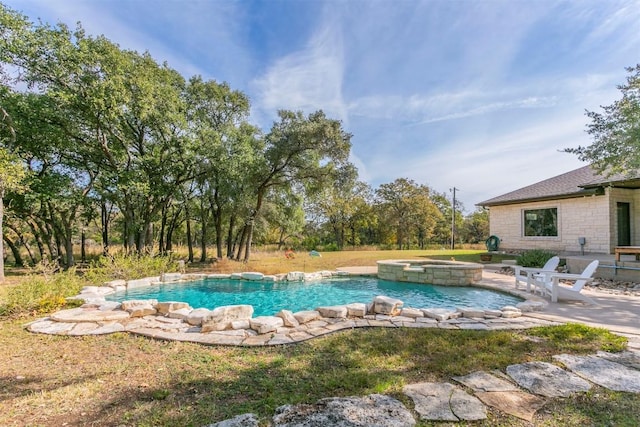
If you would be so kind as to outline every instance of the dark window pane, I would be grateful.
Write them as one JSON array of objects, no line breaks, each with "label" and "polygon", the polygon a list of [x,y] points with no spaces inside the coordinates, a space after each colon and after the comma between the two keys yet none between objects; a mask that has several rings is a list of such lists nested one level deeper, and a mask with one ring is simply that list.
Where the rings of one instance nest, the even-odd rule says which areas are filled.
[{"label": "dark window pane", "polygon": [[549,209],[523,210],[524,236],[558,236],[557,219],[557,208],[547,208]]}]

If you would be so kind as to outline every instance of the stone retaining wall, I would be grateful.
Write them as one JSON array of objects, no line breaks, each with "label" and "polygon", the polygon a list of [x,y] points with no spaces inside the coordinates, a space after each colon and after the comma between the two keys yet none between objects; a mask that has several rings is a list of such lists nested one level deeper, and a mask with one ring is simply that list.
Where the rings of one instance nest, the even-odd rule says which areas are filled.
[{"label": "stone retaining wall", "polygon": [[385,280],[431,284],[449,286],[467,286],[479,283],[482,279],[483,266],[481,264],[452,261],[399,260],[384,260],[377,262],[378,266],[378,278]]}]

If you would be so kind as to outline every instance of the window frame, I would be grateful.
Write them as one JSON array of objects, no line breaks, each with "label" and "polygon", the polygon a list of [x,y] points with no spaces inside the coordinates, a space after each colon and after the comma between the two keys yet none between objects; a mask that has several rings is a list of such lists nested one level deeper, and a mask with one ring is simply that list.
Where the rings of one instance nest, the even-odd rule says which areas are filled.
[{"label": "window frame", "polygon": [[[528,239],[560,239],[560,210],[558,206],[547,206],[549,207],[523,208],[521,211],[521,234],[523,238]],[[527,235],[527,214],[540,213],[540,211],[551,211],[555,209],[555,215],[552,214],[555,220],[555,235],[545,235],[539,234],[531,235]],[[537,228],[544,227],[542,225]]]}]

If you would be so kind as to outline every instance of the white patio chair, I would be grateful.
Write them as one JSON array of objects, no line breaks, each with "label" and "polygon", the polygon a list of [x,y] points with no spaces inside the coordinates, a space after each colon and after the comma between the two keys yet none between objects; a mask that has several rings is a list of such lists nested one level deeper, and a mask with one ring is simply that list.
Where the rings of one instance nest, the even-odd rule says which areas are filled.
[{"label": "white patio chair", "polygon": [[515,285],[516,289],[520,289],[519,288],[520,281],[526,281],[526,288],[527,292],[531,292],[531,285],[534,284],[534,275],[539,274],[543,272],[556,272],[556,268],[558,267],[560,260],[559,256],[554,256],[547,261],[542,268],[525,267],[517,265],[513,267],[515,272]]},{"label": "white patio chair", "polygon": [[[599,264],[599,260],[594,260],[579,274],[555,273],[543,272],[535,275],[534,278],[536,288],[541,290],[543,294],[551,296],[551,301],[556,303],[559,299],[572,300],[579,300],[594,305],[598,305],[593,299],[581,293],[583,288],[586,283],[593,281],[593,276]],[[560,283],[560,280],[574,282],[573,286],[570,287]]]}]

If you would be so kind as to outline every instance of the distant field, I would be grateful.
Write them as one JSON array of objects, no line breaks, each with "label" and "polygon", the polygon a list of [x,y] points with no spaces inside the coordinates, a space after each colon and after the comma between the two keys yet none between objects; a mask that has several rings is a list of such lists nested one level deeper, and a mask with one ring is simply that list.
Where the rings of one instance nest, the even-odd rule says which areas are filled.
[{"label": "distant field", "polygon": [[[294,259],[288,259],[284,256],[284,252],[261,252],[257,251],[252,254],[252,259],[246,264],[239,262],[227,260],[222,260],[213,264],[206,264],[194,263],[189,266],[189,270],[194,272],[200,270],[228,273],[246,271],[257,271],[267,274],[274,274],[292,271],[302,271],[309,272],[321,270],[333,270],[340,267],[355,266],[375,266],[378,260],[393,259],[431,258],[436,259],[453,259],[461,261],[480,262],[480,254],[487,252],[483,250],[462,249],[458,250],[387,250],[323,252],[320,257],[311,257],[308,252],[297,252]],[[493,255],[492,262],[498,262],[503,258],[514,259],[512,255]]]}]

